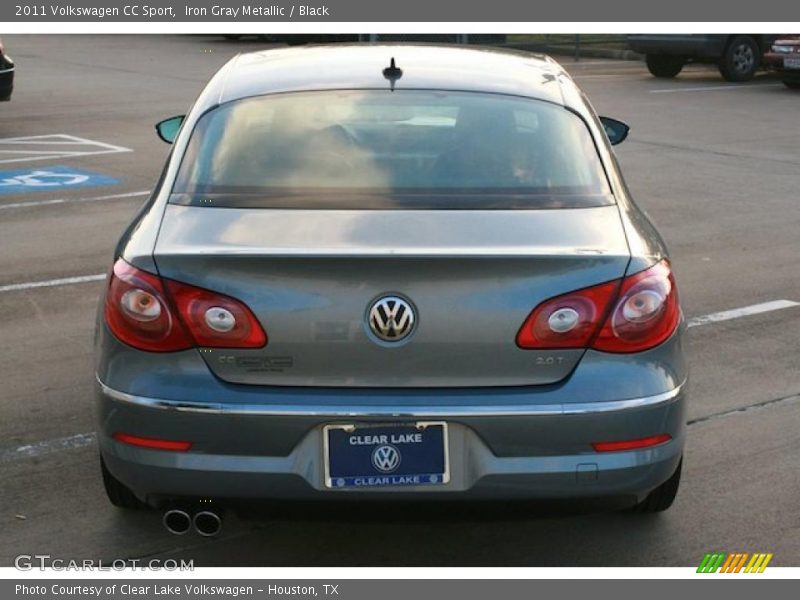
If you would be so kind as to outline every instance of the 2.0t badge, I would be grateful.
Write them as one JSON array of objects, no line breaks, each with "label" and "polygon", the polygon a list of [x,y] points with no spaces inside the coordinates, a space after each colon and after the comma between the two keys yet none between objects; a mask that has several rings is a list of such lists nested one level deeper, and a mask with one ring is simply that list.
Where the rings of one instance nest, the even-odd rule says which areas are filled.
[{"label": "2.0t badge", "polygon": [[407,338],[413,330],[416,322],[414,310],[409,302],[397,296],[384,296],[374,301],[368,312],[368,322],[371,332],[382,341],[395,342]]}]

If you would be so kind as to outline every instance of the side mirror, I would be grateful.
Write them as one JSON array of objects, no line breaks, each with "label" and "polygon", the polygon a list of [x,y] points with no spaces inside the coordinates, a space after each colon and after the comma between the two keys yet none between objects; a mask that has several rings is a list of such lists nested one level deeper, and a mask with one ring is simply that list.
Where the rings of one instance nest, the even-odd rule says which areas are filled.
[{"label": "side mirror", "polygon": [[169,144],[172,144],[176,138],[185,118],[185,115],[179,115],[163,120],[155,125],[156,132],[161,140]]},{"label": "side mirror", "polygon": [[630,129],[629,125],[621,121],[612,118],[600,116],[600,120],[611,145],[617,145],[624,141],[628,136]]}]

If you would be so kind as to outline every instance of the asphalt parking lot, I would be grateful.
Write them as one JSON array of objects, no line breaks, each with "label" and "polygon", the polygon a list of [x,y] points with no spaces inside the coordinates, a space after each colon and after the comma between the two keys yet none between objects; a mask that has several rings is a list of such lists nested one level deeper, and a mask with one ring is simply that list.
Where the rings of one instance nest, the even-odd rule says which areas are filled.
[{"label": "asphalt parking lot", "polygon": [[281,506],[260,508],[228,516],[221,536],[208,540],[193,534],[175,538],[162,528],[158,513],[127,513],[113,508],[104,497],[94,441],[92,334],[102,275],[110,265],[116,240],[155,182],[169,150],[152,131],[156,120],[185,112],[207,79],[233,54],[265,47],[256,41],[228,42],[214,36],[5,36],[2,41],[18,65],[12,102],[0,105],[0,556],[0,566],[11,566],[17,554],[46,554],[67,559],[185,558],[200,566],[410,566],[696,566],[707,551],[774,553],[773,566],[800,566],[800,240],[800,155],[797,150],[800,96],[764,73],[748,84],[726,84],[713,68],[689,66],[675,81],[650,78],[642,63],[593,59],[565,63],[601,113],[628,121],[634,129],[617,153],[634,197],[655,221],[670,247],[685,312],[692,325],[688,336],[691,367],[689,430],[682,486],[673,509],[661,515],[645,517],[574,506],[454,507],[432,508],[387,506],[373,511]]}]

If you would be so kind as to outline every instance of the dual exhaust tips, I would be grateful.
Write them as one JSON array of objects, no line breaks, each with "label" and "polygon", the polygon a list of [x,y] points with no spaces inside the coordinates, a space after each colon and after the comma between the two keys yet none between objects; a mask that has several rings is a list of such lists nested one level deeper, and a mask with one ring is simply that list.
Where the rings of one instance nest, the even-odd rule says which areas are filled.
[{"label": "dual exhaust tips", "polygon": [[186,511],[181,509],[170,509],[165,512],[162,519],[162,522],[167,531],[175,535],[181,535],[185,534],[193,527],[198,534],[205,537],[209,537],[216,536],[222,530],[222,520],[220,516],[217,512],[210,510],[203,510],[197,512],[193,515]]}]

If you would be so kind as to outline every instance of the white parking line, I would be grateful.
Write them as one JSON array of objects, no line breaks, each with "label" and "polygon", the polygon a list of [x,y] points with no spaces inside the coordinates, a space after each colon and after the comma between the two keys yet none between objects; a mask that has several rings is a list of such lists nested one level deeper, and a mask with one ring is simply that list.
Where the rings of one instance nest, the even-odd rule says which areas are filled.
[{"label": "white parking line", "polygon": [[96,442],[96,434],[92,432],[74,435],[67,437],[37,442],[1,451],[0,452],[0,464],[14,461],[19,459],[36,457],[55,452],[83,447],[92,444]]},{"label": "white parking line", "polygon": [[5,204],[0,204],[0,210],[44,206],[77,203],[103,201],[139,197],[148,195],[151,191],[137,191],[132,192],[99,196],[92,197],[64,198]]},{"label": "white parking line", "polygon": [[0,293],[4,292],[19,291],[38,288],[52,287],[98,281],[104,280],[107,274],[101,274],[87,275],[56,279],[41,281],[17,283],[0,286]]},{"label": "white parking line", "polygon": [[728,310],[688,319],[687,323],[688,327],[692,327],[735,319],[748,316],[770,312],[798,306],[800,306],[800,302],[785,300],[777,300],[734,309]]},{"label": "white parking line", "polygon": [[132,152],[132,149],[107,143],[65,134],[51,134],[0,139],[0,164],[90,156],[105,154]]},{"label": "white parking line", "polygon": [[655,94],[658,93],[673,93],[692,92],[715,91],[723,91],[743,89],[750,89],[760,87],[782,87],[783,84],[776,84],[759,84],[737,85],[723,85],[702,87],[686,88],[673,88],[649,90],[649,93]]}]

